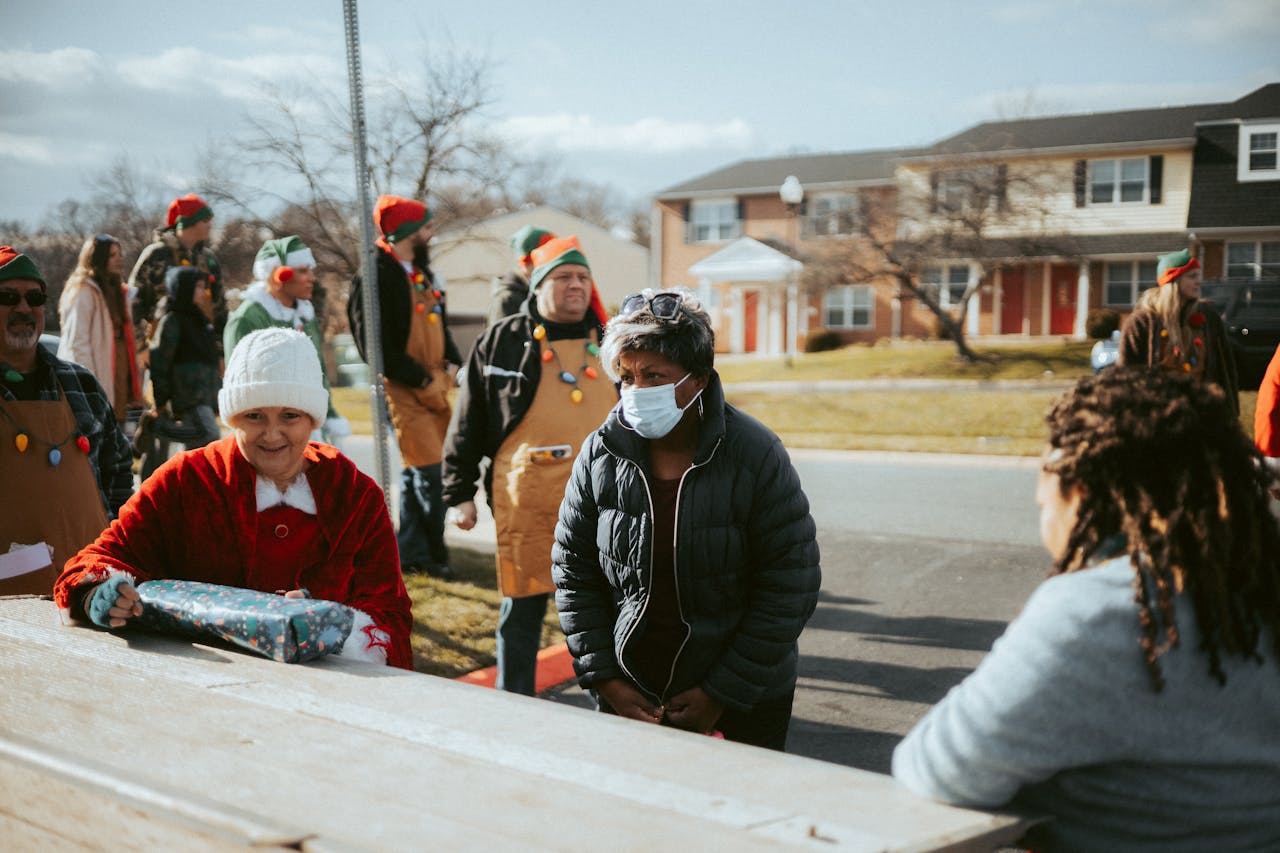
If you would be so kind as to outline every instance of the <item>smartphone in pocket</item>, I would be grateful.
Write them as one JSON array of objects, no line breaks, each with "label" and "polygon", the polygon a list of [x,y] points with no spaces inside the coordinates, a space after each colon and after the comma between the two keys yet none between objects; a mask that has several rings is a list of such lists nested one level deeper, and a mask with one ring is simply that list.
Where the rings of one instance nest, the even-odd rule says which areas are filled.
[{"label": "smartphone in pocket", "polygon": [[559,445],[554,445],[528,448],[528,453],[531,461],[542,462],[565,459],[569,457],[572,453],[572,447],[566,443]]}]

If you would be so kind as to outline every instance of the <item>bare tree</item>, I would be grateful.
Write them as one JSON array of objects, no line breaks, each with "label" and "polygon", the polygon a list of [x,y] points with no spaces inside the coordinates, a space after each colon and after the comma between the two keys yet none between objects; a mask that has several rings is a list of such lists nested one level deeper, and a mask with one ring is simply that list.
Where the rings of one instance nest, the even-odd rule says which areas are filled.
[{"label": "bare tree", "polygon": [[[842,284],[893,281],[898,294],[920,302],[935,317],[942,335],[954,343],[959,359],[972,362],[982,359],[966,341],[965,322],[975,292],[995,269],[1017,259],[1075,254],[1071,239],[1051,231],[1053,197],[1062,191],[1063,175],[1052,168],[1033,163],[1014,164],[996,160],[969,159],[959,166],[911,174],[898,182],[898,193],[862,194],[853,238],[837,244],[836,249],[808,264],[801,280],[810,289]],[[948,282],[929,281],[926,273],[948,259],[966,262],[971,270],[961,294],[943,296]]]}]

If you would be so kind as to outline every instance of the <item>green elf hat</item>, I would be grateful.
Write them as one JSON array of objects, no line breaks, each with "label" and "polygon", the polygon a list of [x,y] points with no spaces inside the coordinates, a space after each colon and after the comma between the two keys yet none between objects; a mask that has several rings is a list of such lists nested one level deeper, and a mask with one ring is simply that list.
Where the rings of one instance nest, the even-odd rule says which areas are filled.
[{"label": "green elf hat", "polygon": [[1162,285],[1172,282],[1184,273],[1201,267],[1199,261],[1193,257],[1189,249],[1179,251],[1163,255],[1158,258],[1157,274],[1158,284]]},{"label": "green elf hat", "polygon": [[412,235],[433,218],[433,212],[423,203],[397,196],[383,195],[377,199],[374,212],[374,221],[387,243],[395,243]]},{"label": "green elf hat", "polygon": [[20,279],[37,281],[41,286],[42,290],[47,290],[47,285],[36,265],[28,256],[19,252],[9,245],[0,246],[0,281],[18,280]]},{"label": "green elf hat", "polygon": [[526,225],[517,231],[511,238],[511,248],[516,257],[523,263],[529,263],[532,251],[547,242],[555,238],[554,233],[530,225]]},{"label": "green elf hat", "polygon": [[167,211],[166,227],[182,229],[213,217],[213,212],[206,202],[197,195],[193,193],[174,199],[171,203]]},{"label": "green elf hat", "polygon": [[[530,255],[534,267],[530,274],[530,289],[534,292],[552,270],[564,264],[577,264],[590,269],[576,236],[571,235],[564,237],[554,237],[531,251]],[[609,320],[593,278],[590,299],[590,309],[595,315],[600,325],[605,325]]]},{"label": "green elf hat", "polygon": [[296,235],[266,241],[257,254],[253,266],[254,279],[258,281],[265,281],[278,269],[289,269],[292,278],[292,268],[305,267],[316,267],[316,262],[313,253]]}]

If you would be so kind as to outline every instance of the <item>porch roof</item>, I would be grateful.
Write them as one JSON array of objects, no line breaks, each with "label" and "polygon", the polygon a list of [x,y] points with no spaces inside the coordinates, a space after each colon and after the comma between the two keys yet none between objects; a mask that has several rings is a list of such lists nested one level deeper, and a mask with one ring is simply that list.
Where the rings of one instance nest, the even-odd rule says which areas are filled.
[{"label": "porch roof", "polygon": [[691,266],[689,272],[697,277],[711,281],[742,281],[747,282],[784,281],[802,270],[804,264],[781,251],[753,238],[741,237]]}]

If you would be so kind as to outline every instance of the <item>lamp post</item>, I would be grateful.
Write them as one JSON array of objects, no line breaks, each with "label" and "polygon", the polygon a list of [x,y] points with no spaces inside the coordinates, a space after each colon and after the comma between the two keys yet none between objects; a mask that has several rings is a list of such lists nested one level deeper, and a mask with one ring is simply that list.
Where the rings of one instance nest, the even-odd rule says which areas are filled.
[{"label": "lamp post", "polygon": [[[779,189],[779,197],[786,206],[788,217],[791,221],[791,246],[798,254],[799,230],[798,210],[804,198],[804,189],[797,177],[789,174],[785,179]],[[796,272],[792,271],[789,275],[787,299],[786,365],[790,368],[792,358],[796,350],[798,313],[798,289]]]}]

